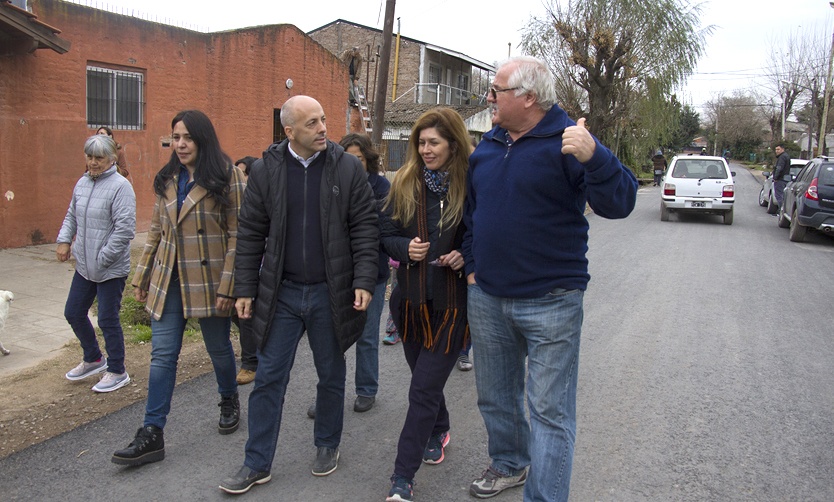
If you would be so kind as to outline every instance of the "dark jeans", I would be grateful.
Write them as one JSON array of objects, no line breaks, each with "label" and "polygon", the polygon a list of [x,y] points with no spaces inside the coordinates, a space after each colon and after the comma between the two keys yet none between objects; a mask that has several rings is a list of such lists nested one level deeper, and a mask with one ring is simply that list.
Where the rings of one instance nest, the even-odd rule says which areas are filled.
[{"label": "dark jeans", "polygon": [[785,187],[786,189],[787,182],[782,180],[775,180],[773,183],[773,191],[776,200],[777,206],[781,206],[783,201],[784,193]]},{"label": "dark jeans", "polygon": [[124,360],[125,354],[123,333],[119,317],[119,313],[126,277],[116,278],[98,283],[87,280],[76,271],[73,278],[65,306],[64,315],[79,340],[83,350],[83,360],[88,363],[99,360],[102,356],[95,331],[89,318],[88,313],[94,299],[98,298],[98,324],[103,333],[107,355],[107,371],[120,374],[125,372]]},{"label": "dark jeans", "polygon": [[241,350],[241,368],[255,372],[258,366],[257,351],[257,341],[252,332],[250,325],[251,320],[245,319],[241,319],[235,314],[232,318],[233,322],[239,327],[239,338]]},{"label": "dark jeans", "polygon": [[286,389],[300,339],[306,330],[318,377],[315,423],[314,428],[314,443],[316,447],[339,448],[343,425],[346,366],[345,357],[338,344],[333,327],[328,288],[326,283],[307,285],[284,280],[278,290],[276,310],[267,340],[258,353],[258,369],[249,401],[248,427],[249,435],[245,449],[245,466],[259,472],[267,472],[271,470],[282,420],[282,412]]},{"label": "dark jeans", "polygon": [[405,421],[399,439],[394,473],[412,480],[421,464],[425,448],[431,435],[448,431],[451,426],[443,392],[446,383],[455,365],[459,352],[453,349],[447,354],[443,350],[431,351],[425,348],[422,343],[409,337],[408,341],[403,340],[404,355],[412,373],[409,391],[409,405]]}]

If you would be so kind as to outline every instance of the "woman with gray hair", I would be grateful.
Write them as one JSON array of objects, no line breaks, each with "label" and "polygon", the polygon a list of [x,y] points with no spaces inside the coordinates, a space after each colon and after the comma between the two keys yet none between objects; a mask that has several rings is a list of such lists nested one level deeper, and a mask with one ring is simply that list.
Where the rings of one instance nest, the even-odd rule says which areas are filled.
[{"label": "woman with gray hair", "polygon": [[[117,145],[109,136],[95,135],[87,139],[84,146],[87,170],[75,186],[67,213],[57,239],[57,259],[63,263],[69,259],[71,251],[76,260],[74,275],[65,307],[64,315],[80,342],[83,352],[83,361],[65,375],[68,380],[76,381],[104,372],[103,378],[91,389],[96,392],[111,392],[124,386],[131,380],[124,366],[124,338],[119,316],[122,296],[130,266],[130,243],[135,233],[135,196],[131,183],[117,172]],[[105,361],[102,355],[88,312],[95,298],[98,300],[98,325],[102,331],[108,356]]]}]

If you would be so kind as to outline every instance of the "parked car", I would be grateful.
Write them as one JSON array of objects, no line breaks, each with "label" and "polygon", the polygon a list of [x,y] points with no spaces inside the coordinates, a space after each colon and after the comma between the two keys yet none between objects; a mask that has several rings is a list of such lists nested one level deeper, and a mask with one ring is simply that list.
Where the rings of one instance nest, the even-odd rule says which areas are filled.
[{"label": "parked car", "polygon": [[811,160],[797,175],[794,181],[788,184],[784,192],[784,198],[778,214],[778,226],[784,228],[790,228],[789,239],[795,242],[802,242],[809,228],[818,230],[830,235],[834,234],[834,158],[820,157]]},{"label": "parked car", "polygon": [[[763,207],[767,207],[767,214],[776,214],[779,209],[779,205],[773,192],[773,185],[772,172],[764,172],[765,180],[759,195],[759,205]],[[784,177],[784,181],[788,182],[793,181],[799,172],[809,161],[802,159],[790,159],[789,174]]]},{"label": "parked car", "polygon": [[661,185],[661,201],[660,216],[662,221],[668,221],[670,212],[692,212],[722,215],[724,223],[730,226],[733,222],[734,192],[734,175],[724,158],[715,156],[676,156],[672,160],[664,175]]}]

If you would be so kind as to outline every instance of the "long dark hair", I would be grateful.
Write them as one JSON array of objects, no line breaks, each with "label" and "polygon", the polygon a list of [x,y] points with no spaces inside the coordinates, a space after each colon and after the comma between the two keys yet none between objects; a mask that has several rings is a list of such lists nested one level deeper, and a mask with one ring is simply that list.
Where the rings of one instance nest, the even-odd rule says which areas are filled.
[{"label": "long dark hair", "polygon": [[340,140],[339,144],[346,150],[351,146],[357,146],[365,159],[367,166],[367,171],[374,174],[379,174],[380,170],[380,165],[379,161],[380,157],[379,153],[374,149],[369,136],[356,133],[349,133]]},{"label": "long dark hair", "polygon": [[236,161],[235,161],[234,165],[237,166],[242,163],[246,167],[243,171],[246,176],[249,176],[251,168],[253,163],[258,159],[252,156],[246,156]]},{"label": "long dark hair", "polygon": [[[198,149],[194,180],[196,184],[205,188],[218,203],[224,206],[229,204],[228,194],[229,190],[231,159],[227,154],[222,151],[214,126],[208,117],[202,112],[198,110],[186,110],[178,113],[173,119],[171,125],[172,131],[178,122],[183,122],[188,132]],[[181,164],[174,148],[168,162],[156,175],[154,181],[154,190],[157,195],[164,198],[167,184],[179,171]]]}]

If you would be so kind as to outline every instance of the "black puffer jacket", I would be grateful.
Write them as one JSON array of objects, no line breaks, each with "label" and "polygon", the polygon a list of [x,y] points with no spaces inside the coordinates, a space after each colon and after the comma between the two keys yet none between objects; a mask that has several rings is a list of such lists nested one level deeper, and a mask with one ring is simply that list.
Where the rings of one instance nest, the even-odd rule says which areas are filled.
[{"label": "black puffer jacket", "polygon": [[[354,291],[357,287],[373,293],[376,286],[379,237],[375,199],[362,165],[356,157],[346,154],[340,145],[328,141],[320,194],[321,227],[333,324],[340,347],[345,351],[358,339],[364,328],[366,314],[353,309]],[[285,253],[287,183],[285,155],[289,143],[274,144],[252,166],[240,214],[235,267],[235,298],[255,297],[254,314],[250,324],[261,348],[267,339],[275,312],[277,292],[282,279]]]}]

